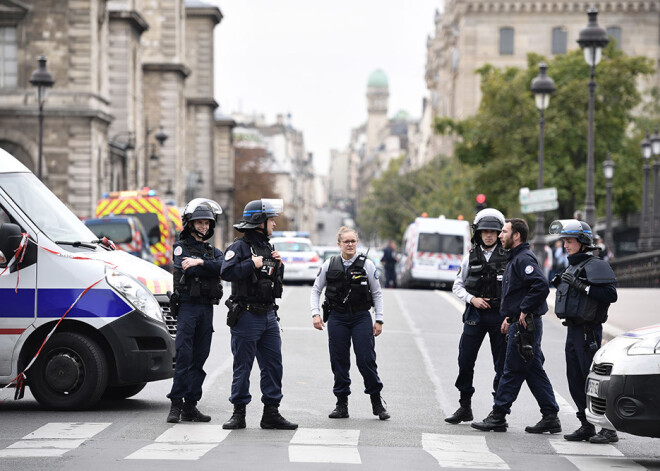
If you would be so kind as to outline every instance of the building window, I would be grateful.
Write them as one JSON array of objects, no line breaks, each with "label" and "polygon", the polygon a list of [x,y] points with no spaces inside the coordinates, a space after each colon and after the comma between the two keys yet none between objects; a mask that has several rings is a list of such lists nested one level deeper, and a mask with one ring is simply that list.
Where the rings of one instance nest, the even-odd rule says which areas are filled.
[{"label": "building window", "polygon": [[500,29],[500,38],[499,49],[500,55],[514,55],[514,29],[510,27],[505,27]]},{"label": "building window", "polygon": [[622,41],[621,32],[621,28],[617,26],[606,27],[607,34],[609,37],[616,40],[617,48],[617,49],[621,50],[621,39]]},{"label": "building window", "polygon": [[17,31],[16,27],[0,27],[0,88],[13,88],[17,87],[17,53],[18,49],[17,44]]},{"label": "building window", "polygon": [[563,27],[555,27],[552,31],[552,54],[565,54],[567,51],[567,30]]}]

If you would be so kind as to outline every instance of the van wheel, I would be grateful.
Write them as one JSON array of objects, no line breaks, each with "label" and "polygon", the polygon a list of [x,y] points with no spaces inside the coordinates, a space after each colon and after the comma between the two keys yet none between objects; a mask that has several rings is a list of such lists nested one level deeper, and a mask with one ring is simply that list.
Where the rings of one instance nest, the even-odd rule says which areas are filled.
[{"label": "van wheel", "polygon": [[106,388],[108,380],[108,369],[105,356],[98,344],[91,339],[81,334],[70,332],[55,333],[46,343],[41,353],[27,374],[28,384],[36,400],[46,408],[54,410],[81,410],[89,408],[98,401]]},{"label": "van wheel", "polygon": [[130,385],[116,386],[108,387],[102,396],[102,399],[107,400],[120,400],[128,398],[134,396],[144,389],[147,383],[138,383],[140,384]]}]

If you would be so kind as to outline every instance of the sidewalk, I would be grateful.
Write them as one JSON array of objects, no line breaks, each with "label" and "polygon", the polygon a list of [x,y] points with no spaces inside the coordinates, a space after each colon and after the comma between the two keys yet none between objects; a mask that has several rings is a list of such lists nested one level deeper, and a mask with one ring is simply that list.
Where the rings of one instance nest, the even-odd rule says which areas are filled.
[{"label": "sidewalk", "polygon": [[[608,340],[624,332],[638,328],[660,323],[660,318],[655,314],[660,302],[660,289],[652,288],[648,289],[638,288],[618,288],[618,301],[611,305],[608,314],[609,318],[603,327],[603,336],[604,340]],[[547,301],[550,309],[549,314],[554,314],[555,289],[551,288],[550,294]]]}]

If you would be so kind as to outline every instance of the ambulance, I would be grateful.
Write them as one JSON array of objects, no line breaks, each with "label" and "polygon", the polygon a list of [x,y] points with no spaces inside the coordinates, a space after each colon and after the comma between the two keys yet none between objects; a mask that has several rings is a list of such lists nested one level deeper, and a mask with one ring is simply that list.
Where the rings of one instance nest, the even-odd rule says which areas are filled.
[{"label": "ambulance", "polygon": [[172,251],[173,245],[176,240],[176,232],[182,230],[181,220],[176,207],[167,205],[157,194],[155,190],[146,187],[140,190],[110,192],[103,195],[96,208],[96,217],[101,218],[112,214],[117,215],[130,215],[138,218],[145,228],[156,264],[171,272],[172,266]]},{"label": "ambulance", "polygon": [[119,250],[108,240],[99,240],[26,166],[0,148],[0,402],[12,397],[20,399],[26,385],[38,403],[51,410],[80,410],[92,407],[100,398],[117,399],[134,396],[149,382],[173,377],[175,321],[170,315],[168,291],[172,292],[172,275],[159,267]]},{"label": "ambulance", "polygon": [[441,215],[439,218],[419,217],[406,228],[401,245],[402,255],[398,264],[397,277],[398,285],[403,288],[450,288],[460,267],[463,256],[469,252],[471,245],[471,237],[469,221],[448,219]]}]

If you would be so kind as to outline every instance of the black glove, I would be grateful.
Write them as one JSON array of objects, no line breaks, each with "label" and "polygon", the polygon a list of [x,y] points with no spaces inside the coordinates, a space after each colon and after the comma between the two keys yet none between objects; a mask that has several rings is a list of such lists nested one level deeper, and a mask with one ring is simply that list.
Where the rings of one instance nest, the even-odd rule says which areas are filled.
[{"label": "black glove", "polygon": [[571,273],[565,272],[561,275],[562,281],[566,283],[580,291],[587,292],[588,285],[577,278]]},{"label": "black glove", "polygon": [[561,282],[562,280],[561,274],[557,273],[552,279],[550,282],[556,289]]}]

